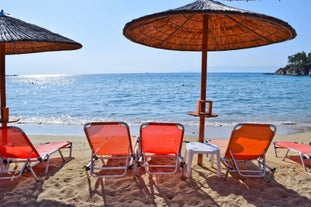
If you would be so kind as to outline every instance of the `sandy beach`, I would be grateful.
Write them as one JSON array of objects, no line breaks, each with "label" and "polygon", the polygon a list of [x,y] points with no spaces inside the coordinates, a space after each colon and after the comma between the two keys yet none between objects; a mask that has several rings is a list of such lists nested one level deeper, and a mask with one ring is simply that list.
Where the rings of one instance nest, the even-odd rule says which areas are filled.
[{"label": "sandy beach", "polygon": [[[216,176],[216,169],[210,167],[209,161],[205,157],[203,167],[194,164],[192,168],[192,178],[181,178],[179,174],[171,175],[153,175],[141,174],[135,178],[130,170],[125,177],[119,178],[96,179],[88,176],[83,167],[88,161],[91,153],[85,136],[43,136],[33,135],[29,138],[35,144],[48,141],[59,140],[69,140],[73,142],[73,158],[63,165],[57,154],[51,159],[49,176],[37,183],[29,172],[25,172],[22,177],[12,181],[6,180],[0,180],[0,192],[1,206],[120,206],[231,206],[311,206],[311,190],[310,185],[311,177],[304,173],[302,166],[294,161],[295,156],[282,162],[282,157],[275,158],[272,146],[268,149],[267,158],[268,164],[276,168],[274,178],[269,184],[260,178],[242,178],[236,175],[232,174],[224,181],[225,168],[222,164],[222,178]],[[289,141],[299,141],[307,143],[311,142],[311,132],[286,135],[276,135],[274,141],[284,140]],[[35,167],[35,171],[42,176],[44,169],[44,163]],[[189,141],[196,140],[186,136],[184,140]],[[281,156],[286,151],[280,151]]]}]

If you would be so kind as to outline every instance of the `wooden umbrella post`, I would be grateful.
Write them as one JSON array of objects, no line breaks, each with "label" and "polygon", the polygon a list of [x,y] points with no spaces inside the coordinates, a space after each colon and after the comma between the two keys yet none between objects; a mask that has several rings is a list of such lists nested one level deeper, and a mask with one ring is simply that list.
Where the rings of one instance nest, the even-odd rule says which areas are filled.
[{"label": "wooden umbrella post", "polygon": [[6,124],[8,121],[9,117],[8,113],[8,109],[6,106],[6,89],[5,84],[6,80],[5,69],[5,44],[0,44],[0,84],[1,108],[1,122],[2,126],[6,126]]},{"label": "wooden umbrella post", "polygon": [[[208,15],[204,15],[203,18],[203,27],[202,36],[203,34],[202,43],[202,59],[201,78],[201,100],[205,101],[206,99],[206,95],[207,75],[207,58],[208,38]],[[204,142],[205,130],[205,118],[204,116],[200,116],[199,136],[199,142]],[[199,154],[198,157],[198,165],[202,165],[202,161],[203,159],[202,154]],[[202,107],[200,112],[204,113],[205,111],[205,102],[204,102]]]}]

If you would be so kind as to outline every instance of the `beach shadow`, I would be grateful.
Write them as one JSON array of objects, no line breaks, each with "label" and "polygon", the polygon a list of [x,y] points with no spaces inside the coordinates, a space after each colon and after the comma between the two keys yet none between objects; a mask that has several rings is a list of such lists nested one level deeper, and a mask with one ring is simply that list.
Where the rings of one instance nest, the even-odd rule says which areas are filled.
[{"label": "beach shadow", "polygon": [[[293,166],[282,166],[278,167],[274,176],[270,183],[265,182],[264,178],[247,178],[239,176],[237,173],[230,173],[226,181],[225,182],[223,173],[221,178],[216,177],[216,172],[211,168],[204,166],[197,166],[197,165],[192,168],[193,180],[200,189],[202,189],[210,195],[215,194],[219,196],[211,196],[219,206],[264,206],[262,207],[271,206],[311,206],[311,195],[309,192],[309,186],[306,184],[311,182],[311,176],[305,175],[302,169],[297,170],[297,168]],[[291,185],[295,182],[295,186]],[[223,168],[222,172],[224,172]]]},{"label": "beach shadow", "polygon": [[[234,173],[230,173],[225,182],[223,173],[221,178],[216,176],[218,170],[210,167],[210,163],[206,162],[206,165],[202,166],[194,165],[192,168],[192,178],[181,178],[180,174],[164,175],[147,175],[141,166],[138,176],[134,176],[132,170],[129,170],[126,176],[118,178],[97,179],[92,177],[88,180],[88,187],[89,197],[88,202],[94,202],[99,203],[103,206],[213,206],[231,206],[235,207],[246,206],[298,206],[296,205],[306,206],[311,203],[311,199],[308,195],[309,189],[299,189],[299,186],[290,186],[290,183],[298,184],[302,182],[307,183],[311,183],[311,176],[292,178],[288,175],[297,175],[298,171],[302,174],[302,170],[297,170],[295,167],[279,166],[274,177],[269,184],[261,178],[244,178]],[[293,182],[287,182],[286,179],[297,179]]]},{"label": "beach shadow", "polygon": [[147,174],[141,169],[139,176],[134,176],[132,172],[129,171],[126,176],[118,178],[107,178],[103,179],[101,178],[97,179],[88,175],[89,198],[95,200],[102,199],[102,206],[170,206],[204,206],[219,207],[219,205],[215,202],[211,196],[202,189],[202,184],[192,179],[183,179],[179,174],[165,175],[151,175]]},{"label": "beach shadow", "polygon": [[212,177],[206,177],[209,186],[212,190],[217,192],[224,199],[225,199],[233,195],[240,197],[240,196],[250,205],[267,207],[265,206],[311,206],[311,202],[310,198],[301,195],[296,191],[290,188],[279,183],[276,179],[272,179],[270,183],[265,182],[262,178],[243,178],[236,174],[232,174],[225,180],[219,181]]},{"label": "beach shadow", "polygon": [[[137,177],[133,175],[129,170],[126,176],[117,178],[94,178],[87,174],[89,196],[90,200],[94,200],[98,201],[100,199],[103,206],[147,206],[151,203],[145,200],[149,196],[145,196],[144,190],[139,181],[137,181]],[[150,206],[154,206],[152,203]]]},{"label": "beach shadow", "polygon": [[64,165],[73,159],[66,159],[65,164],[60,158],[50,158],[49,173],[47,176],[43,176],[45,168],[45,162],[41,163],[33,168],[41,180],[37,182],[29,171],[24,172],[21,177],[11,180],[0,180],[0,206],[21,206],[19,207],[28,206],[73,206],[55,201],[47,200],[38,201],[38,197],[42,191],[44,183],[50,176],[54,176]]},{"label": "beach shadow", "polygon": [[98,195],[102,197],[103,202],[104,206],[108,206],[107,203],[108,203],[106,197],[107,193],[108,193],[104,186],[104,180],[105,179],[101,178],[96,179],[95,185],[93,190],[91,180],[90,174],[89,176],[87,171],[87,175],[89,190],[89,194],[90,198],[92,198],[96,195]]},{"label": "beach shadow", "polygon": [[193,179],[187,179],[183,178],[178,174],[164,175],[154,175],[142,174],[137,177],[137,185],[143,189],[144,194],[150,201],[155,206],[212,206],[219,206],[208,193],[206,193],[202,187],[202,184]]},{"label": "beach shadow", "polygon": [[[219,206],[208,193],[206,193],[202,187],[201,183],[197,182],[196,180],[188,179],[182,176],[182,170],[185,171],[185,169],[180,169],[181,171],[174,174],[150,174],[146,173],[144,167],[139,167],[138,174],[135,178],[136,184],[142,191],[139,195],[144,195],[144,200],[148,202],[151,206],[212,206]],[[161,158],[154,158],[148,162],[159,165],[168,164],[174,165],[175,161],[165,158],[159,157]],[[161,168],[148,169],[154,173],[165,172],[172,172],[173,170],[169,168],[165,169]]]}]

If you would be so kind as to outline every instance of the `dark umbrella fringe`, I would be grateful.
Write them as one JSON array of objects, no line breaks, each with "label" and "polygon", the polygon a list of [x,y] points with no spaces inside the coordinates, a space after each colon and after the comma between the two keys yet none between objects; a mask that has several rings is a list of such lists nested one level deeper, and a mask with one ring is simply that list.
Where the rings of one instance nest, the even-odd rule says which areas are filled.
[{"label": "dark umbrella fringe", "polygon": [[48,51],[67,50],[72,50],[81,48],[82,46],[81,44],[60,35],[52,32],[48,30],[12,17],[7,16],[3,14],[0,17],[0,43],[5,43],[5,54],[18,54],[40,52]]}]

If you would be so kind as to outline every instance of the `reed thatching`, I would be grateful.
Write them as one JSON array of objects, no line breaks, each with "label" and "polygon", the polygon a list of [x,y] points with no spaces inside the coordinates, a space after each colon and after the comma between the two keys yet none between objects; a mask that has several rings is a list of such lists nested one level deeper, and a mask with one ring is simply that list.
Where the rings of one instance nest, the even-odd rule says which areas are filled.
[{"label": "reed thatching", "polygon": [[72,50],[81,48],[83,46],[81,44],[60,35],[52,32],[48,30],[32,24],[27,23],[23,21],[6,15],[1,10],[0,15],[0,44],[5,44],[5,54],[19,54],[40,52],[49,51]]},{"label": "reed thatching", "polygon": [[[295,30],[287,23],[279,19],[269,16],[227,6],[219,2],[208,0],[197,0],[195,2],[179,8],[149,15],[136,19],[126,24],[124,28],[123,33],[127,38],[137,43],[157,48],[186,51],[202,51],[203,45],[202,41],[204,32],[207,33],[207,51],[221,51],[255,47],[276,43],[292,39],[296,36]],[[207,23],[207,30],[205,31],[203,26],[204,18]]]}]

